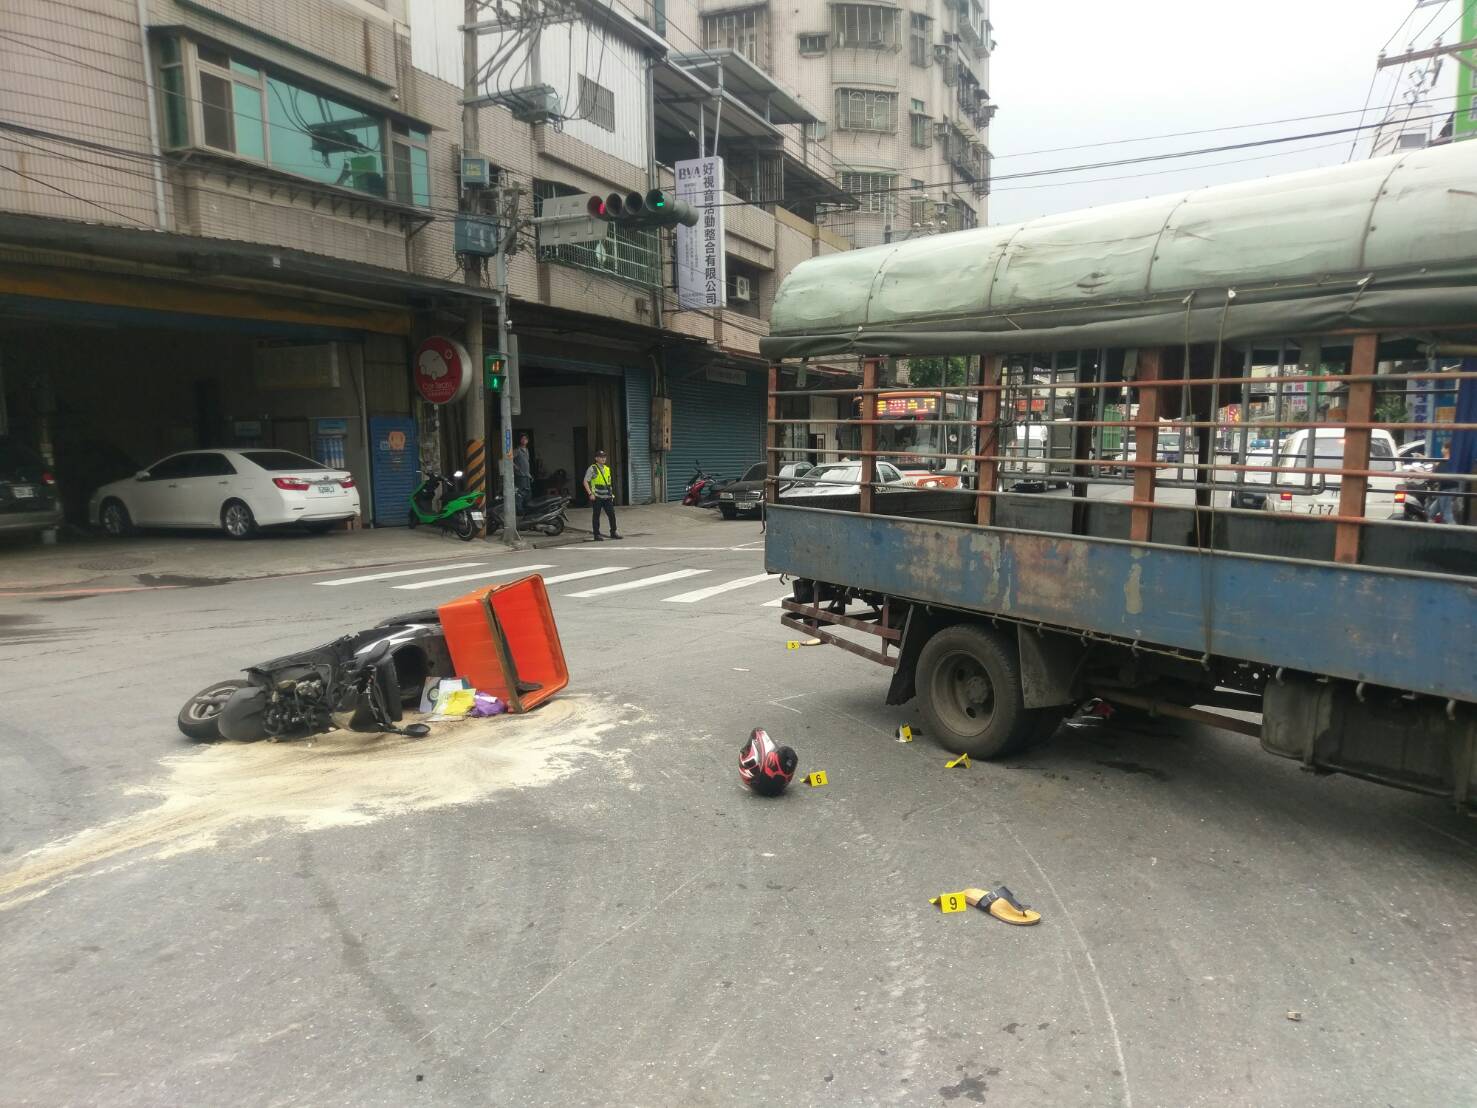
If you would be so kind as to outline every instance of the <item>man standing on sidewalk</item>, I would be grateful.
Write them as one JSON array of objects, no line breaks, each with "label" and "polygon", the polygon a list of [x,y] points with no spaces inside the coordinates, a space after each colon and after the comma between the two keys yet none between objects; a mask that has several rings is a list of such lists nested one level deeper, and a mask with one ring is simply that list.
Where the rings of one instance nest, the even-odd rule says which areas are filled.
[{"label": "man standing on sidewalk", "polygon": [[513,463],[518,514],[524,513],[531,495],[532,480],[528,447],[528,435],[524,433],[519,435],[519,443],[513,454]]},{"label": "man standing on sidewalk", "polygon": [[592,511],[592,530],[594,541],[603,541],[600,531],[600,517],[603,510],[608,520],[611,538],[618,540],[623,537],[618,534],[614,507],[613,489],[611,469],[606,463],[607,455],[603,449],[597,449],[593,464],[588,468],[584,478],[584,486],[591,499]]}]

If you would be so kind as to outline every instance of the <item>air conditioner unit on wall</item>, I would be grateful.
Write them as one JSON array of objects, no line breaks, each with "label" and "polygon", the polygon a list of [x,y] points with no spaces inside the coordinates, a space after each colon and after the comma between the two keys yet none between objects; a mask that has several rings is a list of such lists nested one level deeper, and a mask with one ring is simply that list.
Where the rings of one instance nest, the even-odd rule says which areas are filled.
[{"label": "air conditioner unit on wall", "polygon": [[752,298],[752,290],[750,277],[735,274],[734,280],[733,299],[743,302],[750,302]]}]

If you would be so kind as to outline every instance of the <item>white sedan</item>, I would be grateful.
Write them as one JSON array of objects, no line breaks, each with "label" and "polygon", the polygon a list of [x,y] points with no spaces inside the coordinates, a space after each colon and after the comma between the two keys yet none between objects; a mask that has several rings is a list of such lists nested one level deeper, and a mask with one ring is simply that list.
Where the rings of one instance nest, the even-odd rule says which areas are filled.
[{"label": "white sedan", "polygon": [[[861,465],[856,461],[819,464],[805,473],[802,477],[780,490],[779,498],[856,494],[860,491]],[[888,462],[879,460],[876,464],[876,481],[886,486],[907,486],[911,484],[896,467]]]},{"label": "white sedan", "polygon": [[233,538],[248,539],[261,527],[301,525],[315,531],[326,531],[341,522],[359,517],[360,497],[351,473],[286,450],[265,448],[190,450],[166,457],[133,477],[103,486],[94,493],[89,504],[89,519],[110,535],[124,536],[138,527],[220,528]]}]

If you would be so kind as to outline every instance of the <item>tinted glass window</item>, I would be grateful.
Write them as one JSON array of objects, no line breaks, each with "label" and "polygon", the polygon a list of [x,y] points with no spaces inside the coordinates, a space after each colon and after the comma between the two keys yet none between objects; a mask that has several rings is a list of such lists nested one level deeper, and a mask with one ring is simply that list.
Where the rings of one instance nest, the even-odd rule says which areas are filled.
[{"label": "tinted glass window", "polygon": [[320,470],[326,468],[320,463],[293,452],[277,450],[255,450],[242,452],[244,457],[261,468],[273,472],[279,472],[295,470]]},{"label": "tinted glass window", "polygon": [[758,463],[750,468],[744,475],[742,481],[760,481],[764,479],[766,475],[766,465],[763,463]]},{"label": "tinted glass window", "polygon": [[886,483],[898,482],[902,480],[901,474],[893,465],[886,463],[878,462],[878,474],[881,480]]},{"label": "tinted glass window", "polygon": [[193,462],[193,455],[184,454],[167,458],[150,468],[149,475],[151,480],[176,479],[190,475]]},{"label": "tinted glass window", "polygon": [[43,463],[39,455],[12,439],[0,437],[0,479],[28,481],[39,481]]},{"label": "tinted glass window", "polygon": [[220,454],[213,453],[193,454],[192,476],[204,477],[233,475],[235,470],[226,457]]}]

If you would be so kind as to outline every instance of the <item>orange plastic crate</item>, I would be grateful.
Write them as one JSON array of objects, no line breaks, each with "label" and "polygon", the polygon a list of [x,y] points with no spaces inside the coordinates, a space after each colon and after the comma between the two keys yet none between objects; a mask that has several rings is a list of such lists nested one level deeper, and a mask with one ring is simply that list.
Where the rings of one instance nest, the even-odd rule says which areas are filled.
[{"label": "orange plastic crate", "polygon": [[513,712],[529,711],[568,686],[568,670],[542,576],[533,575],[507,583],[476,590],[437,608],[456,675],[467,679],[476,689],[502,698]]}]

